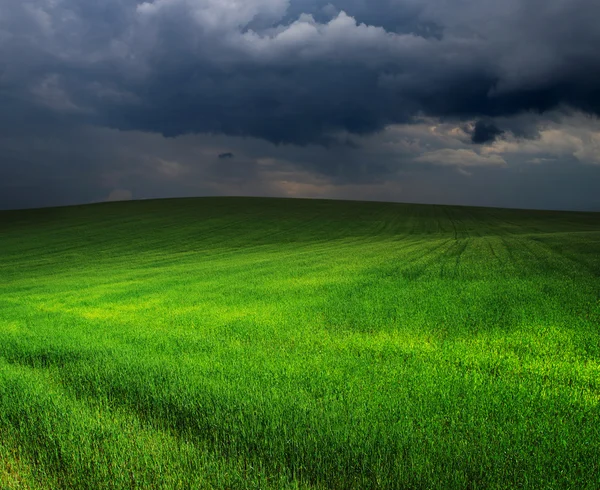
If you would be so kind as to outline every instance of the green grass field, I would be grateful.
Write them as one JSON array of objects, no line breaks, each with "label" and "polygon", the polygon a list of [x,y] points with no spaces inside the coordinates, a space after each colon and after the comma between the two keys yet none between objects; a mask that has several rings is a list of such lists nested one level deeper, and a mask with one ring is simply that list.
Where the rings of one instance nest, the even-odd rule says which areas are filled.
[{"label": "green grass field", "polygon": [[550,212],[356,202],[233,198],[204,198],[113,203],[54,209],[0,212],[0,489],[311,488],[460,489],[600,489],[600,214]]}]

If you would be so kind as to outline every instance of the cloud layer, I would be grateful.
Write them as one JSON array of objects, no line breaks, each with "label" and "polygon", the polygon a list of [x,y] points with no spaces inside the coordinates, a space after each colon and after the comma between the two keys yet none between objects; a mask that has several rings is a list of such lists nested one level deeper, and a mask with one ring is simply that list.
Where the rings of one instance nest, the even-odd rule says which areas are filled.
[{"label": "cloud layer", "polygon": [[2,0],[0,10],[0,207],[25,207],[105,200],[192,195],[265,195],[372,199],[467,204],[600,210],[600,49],[600,2],[591,0],[290,0]]},{"label": "cloud layer", "polygon": [[[600,3],[593,0],[452,0],[394,0],[325,2],[316,0],[158,0],[143,2],[116,0],[93,2],[85,0],[5,0],[0,6],[0,102],[18,103],[18,111],[62,122],[87,122],[121,129],[155,131],[170,136],[196,132],[259,137],[276,143],[331,144],[339,130],[361,135],[377,131],[390,124],[407,122],[417,115],[457,118],[500,117],[531,110],[546,111],[564,104],[592,114],[600,114],[600,34]],[[472,141],[480,143],[498,135],[487,126],[476,127]]]}]

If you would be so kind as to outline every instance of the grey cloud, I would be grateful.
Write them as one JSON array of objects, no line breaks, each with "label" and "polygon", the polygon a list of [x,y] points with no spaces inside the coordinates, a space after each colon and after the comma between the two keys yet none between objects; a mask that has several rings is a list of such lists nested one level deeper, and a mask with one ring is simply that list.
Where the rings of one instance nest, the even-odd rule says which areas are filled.
[{"label": "grey cloud", "polygon": [[500,156],[496,154],[486,155],[480,155],[472,150],[464,149],[442,149],[424,153],[415,159],[416,162],[421,162],[430,163],[436,165],[443,165],[461,167],[484,166],[506,166],[506,161]]},{"label": "grey cloud", "polygon": [[[103,201],[116,190],[127,191],[136,199],[206,195],[254,195],[320,197],[504,206],[588,209],[598,205],[597,187],[600,180],[600,165],[591,165],[600,143],[600,121],[578,115],[553,124],[538,118],[540,137],[534,140],[523,140],[508,134],[506,138],[474,148],[460,124],[425,117],[418,123],[390,126],[377,134],[355,137],[360,149],[342,145],[326,147],[312,144],[304,146],[275,145],[259,138],[243,138],[220,135],[188,135],[170,138],[154,133],[87,127],[36,130],[27,134],[0,134],[0,208],[41,206]],[[216,154],[234,152],[235,159],[217,159]],[[111,198],[129,195],[114,193]]]},{"label": "grey cloud", "polygon": [[[595,204],[590,182],[599,182],[599,163],[600,135],[597,120],[579,113],[600,114],[600,34],[600,3],[590,0],[338,0],[175,0],[91,2],[87,0],[4,0],[0,10],[0,207],[101,201],[120,189],[138,198],[222,194],[308,195],[421,201],[511,205],[495,182],[504,182],[504,189],[512,189],[523,175],[522,193],[530,188],[532,197],[513,196],[518,205],[579,207]],[[563,182],[586,189],[580,195],[570,187],[559,197],[559,161],[574,173]]]},{"label": "grey cloud", "polygon": [[313,0],[249,0],[245,2],[220,2],[213,0],[158,0],[142,3],[126,0],[113,0],[101,3],[76,0],[60,2],[7,0],[0,7],[0,96],[22,101],[23,109],[65,113],[61,117],[119,128],[157,131],[170,136],[194,132],[260,137],[276,143],[332,144],[336,131],[366,134],[422,114],[454,118],[503,117],[527,110],[545,111],[563,104],[600,114],[600,53],[593,47],[600,45],[600,31],[593,20],[600,17],[600,4],[587,0],[535,0],[442,2],[438,0],[420,2],[393,0],[328,2]]}]

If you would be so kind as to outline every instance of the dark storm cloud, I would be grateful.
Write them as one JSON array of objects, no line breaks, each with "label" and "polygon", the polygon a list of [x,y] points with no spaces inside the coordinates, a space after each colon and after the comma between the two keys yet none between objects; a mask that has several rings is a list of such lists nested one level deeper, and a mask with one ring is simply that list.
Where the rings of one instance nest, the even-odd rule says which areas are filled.
[{"label": "dark storm cloud", "polygon": [[477,121],[471,133],[471,142],[475,144],[482,144],[492,142],[499,136],[503,134],[504,131],[500,129],[492,123],[488,123],[480,120],[481,121]]},{"label": "dark storm cloud", "polygon": [[[417,114],[455,118],[504,117],[528,110],[545,111],[565,104],[591,113],[600,114],[600,28],[600,2],[589,0],[543,0],[477,1],[345,0],[326,2],[319,0],[252,0],[223,2],[219,0],[156,0],[144,3],[131,0],[113,0],[98,3],[85,0],[5,0],[0,6],[0,99],[13,103],[11,114],[39,114],[39,118],[82,121],[116,128],[155,131],[170,136],[196,132],[258,137],[277,143],[334,144],[337,130],[366,135],[390,124],[409,121]],[[474,140],[492,136],[481,129]]]},{"label": "dark storm cloud", "polygon": [[0,208],[38,206],[133,198],[203,195],[258,195],[357,198],[506,206],[589,209],[600,206],[597,195],[600,172],[600,120],[580,114],[600,114],[600,2],[589,0],[151,0],[147,2],[131,0],[3,0],[0,4]]}]

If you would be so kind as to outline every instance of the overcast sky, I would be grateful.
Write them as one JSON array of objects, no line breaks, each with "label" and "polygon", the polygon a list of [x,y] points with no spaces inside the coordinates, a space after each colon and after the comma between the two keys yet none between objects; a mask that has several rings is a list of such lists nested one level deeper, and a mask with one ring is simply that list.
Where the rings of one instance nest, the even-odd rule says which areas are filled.
[{"label": "overcast sky", "polygon": [[227,0],[1,0],[0,5],[0,209],[162,197],[224,195],[314,197],[600,211],[600,1],[596,0]]}]

